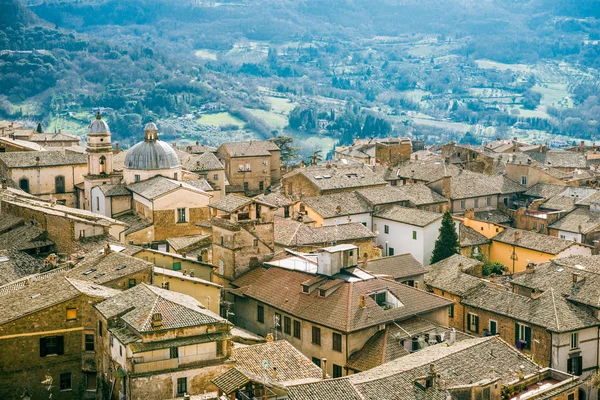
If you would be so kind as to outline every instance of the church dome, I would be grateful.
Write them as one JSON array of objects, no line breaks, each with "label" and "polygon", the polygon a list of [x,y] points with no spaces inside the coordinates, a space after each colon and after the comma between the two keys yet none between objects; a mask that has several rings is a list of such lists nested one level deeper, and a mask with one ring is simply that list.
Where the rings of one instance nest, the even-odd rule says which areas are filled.
[{"label": "church dome", "polygon": [[103,120],[102,119],[100,113],[98,112],[95,119],[89,124],[88,129],[88,133],[91,134],[105,134],[110,133],[110,131],[107,123]]},{"label": "church dome", "polygon": [[128,150],[125,159],[124,167],[131,170],[156,170],[177,168],[181,166],[180,160],[175,151],[168,143],[158,140],[157,129],[156,125],[152,121],[145,126],[145,137],[143,142],[138,143]]}]

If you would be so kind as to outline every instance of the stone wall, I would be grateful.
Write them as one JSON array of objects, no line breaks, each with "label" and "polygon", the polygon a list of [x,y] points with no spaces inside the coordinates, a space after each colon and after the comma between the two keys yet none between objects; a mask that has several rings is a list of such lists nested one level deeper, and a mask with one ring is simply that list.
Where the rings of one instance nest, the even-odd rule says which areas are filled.
[{"label": "stone wall", "polygon": [[[483,330],[489,327],[489,321],[494,319],[497,323],[497,331],[500,337],[509,344],[514,347],[516,346],[515,339],[515,323],[518,322],[511,318],[505,316],[464,305],[464,318],[466,319],[468,313],[476,314],[479,318],[479,332],[477,333],[466,330],[467,333],[476,336],[483,336]],[[531,328],[531,335],[532,341],[530,350],[521,350],[522,353],[533,356],[534,361],[540,364],[544,367],[549,367],[550,365],[552,347],[551,334],[544,328],[527,324],[523,324]]]},{"label": "stone wall", "polygon": [[155,210],[153,214],[154,230],[154,241],[160,241],[165,240],[168,238],[184,236],[202,234],[202,229],[196,225],[197,223],[208,219],[209,215],[208,207],[203,207],[201,208],[189,208],[188,211],[189,214],[186,222],[181,223],[177,222],[176,210]]},{"label": "stone wall", "polygon": [[[92,306],[99,300],[81,295],[75,298],[18,319],[0,326],[0,348],[6,350],[0,353],[0,398],[8,400],[21,400],[23,394],[26,390],[33,399],[47,399],[51,395],[53,399],[64,400],[89,398],[90,393],[94,399],[97,393],[87,391],[87,376],[82,370],[82,359],[94,360],[96,354],[84,351],[84,333],[95,333],[96,322]],[[40,339],[48,336],[64,336],[64,355],[40,356]],[[60,391],[60,373],[72,373],[72,391]],[[77,309],[77,318],[73,321],[66,321],[66,311],[69,307]],[[47,384],[42,384],[48,374],[53,380],[50,391]],[[86,363],[88,372],[96,370],[96,363]]]}]

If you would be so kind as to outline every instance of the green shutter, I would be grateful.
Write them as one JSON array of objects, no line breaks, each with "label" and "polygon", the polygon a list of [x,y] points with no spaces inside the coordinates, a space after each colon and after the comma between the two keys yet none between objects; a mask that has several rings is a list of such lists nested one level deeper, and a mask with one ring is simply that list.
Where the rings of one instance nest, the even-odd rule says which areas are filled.
[{"label": "green shutter", "polygon": [[479,333],[479,320],[478,316],[474,316],[475,332],[478,333]]},{"label": "green shutter", "polygon": [[515,347],[519,346],[518,345],[519,339],[519,335],[520,325],[517,323],[515,323]]},{"label": "green shutter", "polygon": [[46,338],[40,338],[40,357],[44,357],[47,355],[46,350]]},{"label": "green shutter", "polygon": [[531,328],[529,327],[525,327],[525,333],[526,349],[531,349]]},{"label": "green shutter", "polygon": [[573,358],[569,358],[567,362],[567,372],[572,374],[573,372]]},{"label": "green shutter", "polygon": [[174,271],[178,271],[181,270],[181,262],[174,262],[173,265],[173,269]]}]

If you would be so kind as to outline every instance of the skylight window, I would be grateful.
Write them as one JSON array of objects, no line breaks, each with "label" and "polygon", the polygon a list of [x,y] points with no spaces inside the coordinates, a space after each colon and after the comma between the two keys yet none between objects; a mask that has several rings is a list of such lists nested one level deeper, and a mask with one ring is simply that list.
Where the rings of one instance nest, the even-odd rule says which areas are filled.
[{"label": "skylight window", "polygon": [[9,261],[9,258],[4,256],[3,256],[1,257],[0,258],[0,262],[5,262]]},{"label": "skylight window", "polygon": [[82,273],[84,274],[82,275],[86,276],[91,274],[97,270],[94,268],[91,269]]},{"label": "skylight window", "polygon": [[127,267],[126,265],[122,265],[116,268],[114,269],[118,271],[122,270]]},{"label": "skylight window", "polygon": [[31,296],[31,299],[35,299],[41,296],[41,295],[42,294],[39,293],[35,294]]}]

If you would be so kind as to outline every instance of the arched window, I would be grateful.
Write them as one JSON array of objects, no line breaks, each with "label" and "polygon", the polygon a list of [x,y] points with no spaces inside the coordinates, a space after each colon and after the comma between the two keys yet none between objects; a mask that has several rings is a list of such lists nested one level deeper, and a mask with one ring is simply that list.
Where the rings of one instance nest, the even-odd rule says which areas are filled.
[{"label": "arched window", "polygon": [[59,194],[64,193],[65,193],[65,177],[63,176],[56,176],[55,179],[55,193]]},{"label": "arched window", "polygon": [[102,174],[106,173],[106,158],[105,156],[101,156],[99,160],[100,166],[100,171]]},{"label": "arched window", "polygon": [[27,178],[23,178],[19,180],[19,185],[20,189],[28,193],[30,192],[29,184],[29,180]]}]

